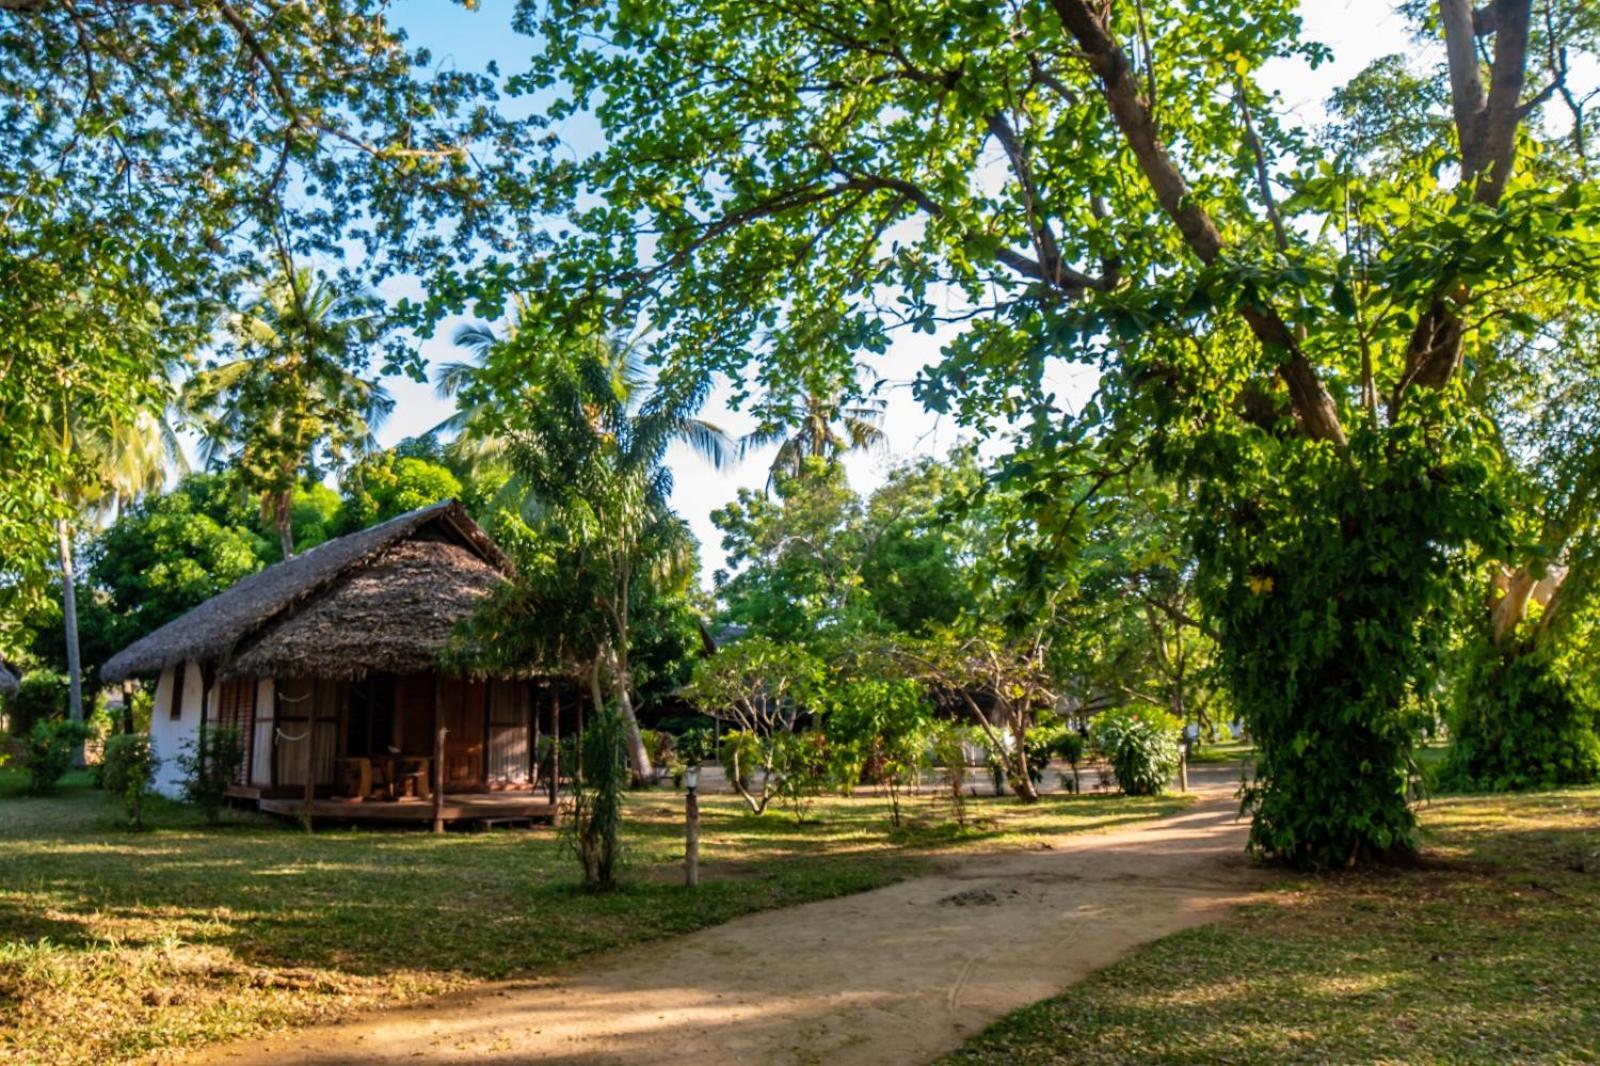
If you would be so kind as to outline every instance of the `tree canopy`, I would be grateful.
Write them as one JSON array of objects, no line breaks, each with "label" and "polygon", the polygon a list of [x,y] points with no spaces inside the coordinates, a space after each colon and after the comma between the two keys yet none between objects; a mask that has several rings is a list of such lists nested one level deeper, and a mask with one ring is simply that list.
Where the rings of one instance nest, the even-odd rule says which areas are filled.
[{"label": "tree canopy", "polygon": [[[1508,340],[1543,328],[1526,295],[1549,285],[1592,307],[1600,196],[1579,165],[1583,134],[1547,136],[1537,119],[1550,101],[1565,101],[1581,127],[1581,98],[1564,90],[1573,58],[1595,52],[1596,18],[1565,4],[1502,0],[1476,11],[1464,0],[1410,5],[1416,32],[1443,42],[1444,67],[1415,71],[1391,61],[1342,97],[1358,157],[1279,118],[1257,75],[1269,61],[1322,62],[1326,50],[1303,35],[1293,2],[1110,5],[1084,0],[993,6],[899,1],[858,5],[707,3],[522,5],[541,42],[528,82],[562,93],[551,114],[594,113],[606,145],[564,173],[574,228],[535,272],[580,315],[601,298],[657,324],[656,357],[680,371],[739,373],[754,354],[767,374],[819,362],[843,376],[859,354],[882,350],[894,328],[955,328],[918,390],[925,403],[980,431],[1024,431],[1013,475],[1042,545],[1072,540],[1078,507],[1061,508],[1049,487],[1091,439],[1114,468],[1144,464],[1194,485],[1195,590],[1220,647],[1219,671],[1261,747],[1247,803],[1259,852],[1309,866],[1406,852],[1413,837],[1406,779],[1422,695],[1430,688],[1463,569],[1486,554],[1505,558],[1514,539],[1499,448],[1482,392]],[[1099,370],[1099,394],[1085,410],[1065,410],[1046,383],[1049,367],[1063,359]]]}]

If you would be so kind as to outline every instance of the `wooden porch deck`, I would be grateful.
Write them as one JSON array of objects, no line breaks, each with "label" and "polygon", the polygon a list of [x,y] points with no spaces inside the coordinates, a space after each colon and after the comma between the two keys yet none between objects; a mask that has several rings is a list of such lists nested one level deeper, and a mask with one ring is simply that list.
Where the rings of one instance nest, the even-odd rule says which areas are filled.
[{"label": "wooden porch deck", "polygon": [[[446,793],[438,813],[443,822],[492,822],[528,820],[556,823],[560,804],[551,802],[547,793],[508,792]],[[312,802],[310,814],[313,820],[429,824],[435,819],[435,806],[430,800],[357,800],[319,797]],[[278,797],[250,796],[263,812],[297,818],[303,814],[306,805],[303,797]]]}]

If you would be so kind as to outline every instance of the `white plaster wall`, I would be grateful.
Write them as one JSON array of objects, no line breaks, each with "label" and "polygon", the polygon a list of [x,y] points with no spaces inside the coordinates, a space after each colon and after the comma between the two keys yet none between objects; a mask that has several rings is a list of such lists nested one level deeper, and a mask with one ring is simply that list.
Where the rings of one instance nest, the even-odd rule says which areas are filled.
[{"label": "white plaster wall", "polygon": [[153,750],[161,761],[155,779],[155,791],[171,798],[181,798],[183,775],[177,764],[177,756],[181,753],[183,742],[196,739],[199,730],[203,682],[199,664],[191,661],[185,669],[180,718],[171,718],[171,703],[176,667],[165,668],[158,681],[152,713],[150,733]]}]

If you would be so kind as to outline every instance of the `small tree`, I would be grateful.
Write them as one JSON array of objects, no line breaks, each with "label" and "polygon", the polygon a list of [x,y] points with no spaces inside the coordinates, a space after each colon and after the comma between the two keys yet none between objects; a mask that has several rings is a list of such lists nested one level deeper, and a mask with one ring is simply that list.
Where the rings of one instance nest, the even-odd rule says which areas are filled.
[{"label": "small tree", "polygon": [[72,765],[88,736],[88,727],[81,721],[53,719],[37,721],[29,731],[24,742],[24,756],[29,776],[29,791],[36,795],[48,794]]},{"label": "small tree", "polygon": [[[819,688],[823,671],[822,664],[803,648],[757,636],[733,644],[698,665],[687,695],[709,716],[734,724],[742,735],[739,741],[723,746],[729,781],[754,814],[761,815],[785,779],[799,772],[785,753],[785,738],[792,738],[803,701]],[[750,766],[752,756],[758,765]]]},{"label": "small tree", "polygon": [[816,730],[803,733],[777,733],[772,740],[772,763],[776,793],[789,808],[797,825],[801,822],[809,804],[828,777],[828,745],[824,735]]},{"label": "small tree", "polygon": [[1124,707],[1103,712],[1092,720],[1092,730],[1096,745],[1111,764],[1121,790],[1129,796],[1157,795],[1164,791],[1180,760],[1179,737],[1182,723],[1166,712],[1148,707]]},{"label": "small tree", "polygon": [[970,729],[952,722],[942,722],[933,729],[933,754],[935,761],[943,766],[946,774],[945,788],[957,826],[965,830],[967,823],[965,801],[965,793],[968,781],[968,770],[966,752],[966,744],[972,734]]},{"label": "small tree", "polygon": [[160,760],[155,754],[148,735],[137,733],[115,735],[107,740],[104,751],[102,780],[105,788],[119,798],[127,814],[129,827],[143,829],[143,815],[145,802],[151,794],[154,779]]},{"label": "small tree", "polygon": [[582,739],[582,776],[573,786],[573,805],[568,841],[583,870],[585,890],[594,893],[608,892],[616,887],[616,873],[620,856],[619,838],[623,793],[628,783],[628,730],[623,718],[614,707],[608,706],[594,716]]},{"label": "small tree", "polygon": [[1084,757],[1087,745],[1084,736],[1072,728],[1063,728],[1055,740],[1054,749],[1056,754],[1071,767],[1073,794],[1080,793],[1079,769]]},{"label": "small tree", "polygon": [[234,781],[243,763],[244,751],[238,730],[215,726],[204,731],[199,741],[185,741],[176,762],[185,778],[184,793],[187,800],[200,806],[208,824],[217,825],[225,805],[227,789]]},{"label": "small tree", "polygon": [[901,823],[901,799],[907,785],[914,784],[925,759],[931,710],[925,692],[915,679],[904,677],[895,659],[880,648],[860,646],[846,663],[847,678],[830,684],[826,697],[826,725],[830,746],[859,753],[854,761],[863,767],[866,780],[882,789],[890,804],[890,820],[897,828]]},{"label": "small tree", "polygon": [[1021,802],[1033,802],[1039,797],[1028,762],[1027,735],[1038,711],[1052,706],[1055,696],[1048,666],[1049,636],[1043,626],[1026,635],[1011,636],[995,625],[978,625],[965,632],[954,629],[940,630],[924,641],[902,643],[899,652],[907,667],[937,693],[960,700],[980,728],[993,755],[1002,761],[1007,781]]}]

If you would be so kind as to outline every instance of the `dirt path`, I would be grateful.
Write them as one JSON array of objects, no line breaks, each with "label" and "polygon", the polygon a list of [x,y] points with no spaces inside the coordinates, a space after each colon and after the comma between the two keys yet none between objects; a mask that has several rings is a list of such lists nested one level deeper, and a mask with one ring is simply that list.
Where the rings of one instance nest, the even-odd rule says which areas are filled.
[{"label": "dirt path", "polygon": [[1236,802],[1210,789],[1204,803],[1181,815],[1125,830],[1057,838],[1047,850],[958,858],[936,874],[858,895],[745,917],[695,933],[579,962],[547,981],[489,986],[438,1001],[206,1051],[192,1062],[289,1066],[379,1062],[644,1064],[671,1058],[696,1063],[898,1064],[928,1062],[1005,1013],[1053,994],[1151,940],[1216,918],[1259,883],[1242,855],[1246,826],[1235,819]]}]

